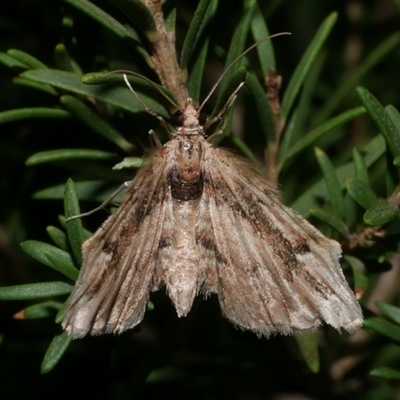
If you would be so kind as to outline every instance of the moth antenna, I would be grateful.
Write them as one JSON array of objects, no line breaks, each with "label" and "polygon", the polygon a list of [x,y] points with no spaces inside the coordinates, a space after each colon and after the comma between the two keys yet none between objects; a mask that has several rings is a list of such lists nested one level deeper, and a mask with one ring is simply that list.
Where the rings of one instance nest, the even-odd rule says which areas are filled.
[{"label": "moth antenna", "polygon": [[65,222],[68,222],[79,218],[88,216],[93,214],[98,211],[99,211],[109,204],[117,194],[127,187],[131,181],[126,181],[116,190],[102,203],[97,207],[88,212],[72,216],[66,219]]},{"label": "moth antenna", "polygon": [[287,35],[291,35],[291,33],[289,32],[283,32],[275,34],[274,34],[260,40],[248,48],[240,55],[234,60],[232,61],[222,74],[214,85],[205,99],[202,103],[198,110],[200,111],[209,99],[216,89],[229,70],[242,58],[253,49],[263,42],[267,40],[269,40],[278,36]]},{"label": "moth antenna", "polygon": [[[227,124],[227,118],[223,119],[223,122],[219,129],[216,131],[206,139],[207,141],[207,142],[211,143],[214,138],[221,135],[223,132]],[[236,97],[235,95],[230,104],[232,104],[234,101]]]},{"label": "moth antenna", "polygon": [[153,86],[169,103],[177,109],[181,110],[181,108],[175,101],[159,88],[157,84],[150,79],[140,74],[133,71],[125,70],[116,70],[106,73],[106,75],[117,73],[129,74],[130,75],[138,77],[142,79]]},{"label": "moth antenna", "polygon": [[[242,82],[235,90],[228,99],[226,103],[223,108],[219,111],[217,115],[210,120],[205,124],[204,129],[205,131],[214,123],[218,120],[223,118],[223,116],[226,112],[231,107],[235,100],[239,91],[244,84],[244,82]],[[210,136],[207,139],[208,142],[210,142],[217,136],[221,135],[223,132],[225,128],[227,123],[227,119],[223,119],[223,123],[221,127],[215,132]]]},{"label": "moth antenna", "polygon": [[124,72],[123,77],[125,82],[128,87],[132,92],[143,107],[147,113],[148,113],[158,119],[164,128],[170,138],[174,137],[173,136],[170,130],[168,125],[163,117],[149,108],[147,106],[140,98],[136,92],[131,86],[126,74]]}]

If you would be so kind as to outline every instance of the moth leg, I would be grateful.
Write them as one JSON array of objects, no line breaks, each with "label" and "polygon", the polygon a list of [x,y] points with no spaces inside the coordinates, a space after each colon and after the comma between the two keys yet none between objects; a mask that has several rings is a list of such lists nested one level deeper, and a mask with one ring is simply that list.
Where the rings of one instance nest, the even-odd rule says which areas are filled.
[{"label": "moth leg", "polygon": [[136,92],[134,90],[130,84],[127,78],[126,74],[123,74],[123,77],[126,84],[135,96],[146,112],[151,115],[158,119],[162,125],[168,135],[169,138],[171,139],[173,136],[170,130],[168,125],[163,117],[149,108],[147,106],[140,98]]},{"label": "moth leg", "polygon": [[227,119],[225,118],[224,117],[226,113],[230,108],[236,99],[237,95],[237,94],[245,82],[242,82],[229,97],[226,103],[222,108],[217,115],[207,122],[208,123],[204,126],[204,130],[208,130],[206,129],[217,121],[223,119],[223,123],[221,127],[215,132],[210,136],[207,139],[208,142],[210,142],[217,136],[221,135],[225,128],[226,127]]},{"label": "moth leg", "polygon": [[162,148],[162,144],[158,137],[156,133],[152,128],[149,132],[150,140],[151,144],[156,146],[158,148]]},{"label": "moth leg", "polygon": [[66,222],[91,215],[98,211],[99,211],[109,204],[117,194],[118,194],[124,189],[130,185],[131,181],[126,181],[115,191],[102,203],[97,207],[88,212],[79,214],[68,218],[64,221]]},{"label": "moth leg", "polygon": [[208,141],[206,142],[211,142],[214,138],[222,134],[225,128],[227,123],[227,119],[225,119],[224,118],[223,123],[220,128],[206,139]]},{"label": "moth leg", "polygon": [[[225,118],[224,117],[223,122],[219,129],[211,135],[206,139],[209,143],[210,142],[216,137],[222,134],[223,134],[224,131],[227,123],[227,118]],[[234,96],[230,104],[231,104],[235,101],[236,97],[237,96]]]}]

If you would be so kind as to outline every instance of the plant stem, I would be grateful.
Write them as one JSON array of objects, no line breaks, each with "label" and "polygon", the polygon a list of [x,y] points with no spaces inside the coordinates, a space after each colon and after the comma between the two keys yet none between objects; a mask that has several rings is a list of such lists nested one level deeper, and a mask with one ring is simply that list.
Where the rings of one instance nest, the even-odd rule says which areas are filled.
[{"label": "plant stem", "polygon": [[174,94],[179,104],[182,108],[187,98],[189,97],[186,85],[186,81],[183,76],[179,67],[176,54],[175,45],[175,31],[168,31],[165,24],[162,7],[163,1],[159,0],[141,0],[144,5],[149,9],[155,19],[157,32],[160,39],[158,42],[152,43],[152,47],[153,53],[151,58],[154,63],[156,72],[162,84]]}]

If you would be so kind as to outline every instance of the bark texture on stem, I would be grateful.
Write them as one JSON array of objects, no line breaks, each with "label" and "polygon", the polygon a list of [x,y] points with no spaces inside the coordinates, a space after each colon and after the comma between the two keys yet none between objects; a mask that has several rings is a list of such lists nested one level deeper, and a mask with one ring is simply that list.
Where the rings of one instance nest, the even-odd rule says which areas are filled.
[{"label": "bark texture on stem", "polygon": [[156,28],[160,39],[158,42],[152,43],[152,51],[151,58],[155,66],[155,70],[162,84],[173,93],[182,109],[183,109],[186,99],[189,97],[186,86],[186,82],[178,65],[175,46],[175,35],[173,31],[168,31],[165,24],[162,7],[163,1],[159,0],[142,0],[143,3],[152,13],[156,23]]},{"label": "bark texture on stem", "polygon": [[267,98],[273,112],[275,125],[275,140],[269,143],[266,152],[266,163],[267,175],[270,181],[274,182],[276,185],[278,182],[278,173],[277,169],[278,159],[278,155],[280,140],[284,125],[284,123],[280,116],[281,107],[279,98],[279,94],[282,82],[282,77],[277,74],[276,70],[271,68],[268,75],[265,79],[265,83],[267,90]]}]

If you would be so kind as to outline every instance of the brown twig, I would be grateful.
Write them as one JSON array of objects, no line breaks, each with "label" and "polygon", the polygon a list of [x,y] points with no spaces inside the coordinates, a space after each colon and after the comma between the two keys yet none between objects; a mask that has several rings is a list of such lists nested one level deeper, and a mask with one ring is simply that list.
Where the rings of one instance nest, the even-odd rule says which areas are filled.
[{"label": "brown twig", "polygon": [[186,86],[186,81],[182,74],[178,64],[175,48],[175,32],[167,30],[164,19],[162,7],[163,1],[159,0],[141,0],[144,5],[150,10],[155,20],[159,41],[152,43],[152,51],[151,58],[155,66],[155,70],[162,84],[174,94],[182,109],[186,100],[189,96]]},{"label": "brown twig", "polygon": [[265,79],[265,83],[267,90],[267,98],[274,116],[275,128],[275,140],[269,143],[266,152],[266,167],[268,176],[270,181],[276,184],[278,183],[278,172],[277,168],[278,160],[278,153],[280,140],[284,125],[280,115],[281,107],[279,97],[279,93],[282,81],[282,77],[278,75],[275,69],[271,68]]},{"label": "brown twig", "polygon": [[[372,227],[365,227],[362,232],[352,234],[350,237],[349,242],[343,246],[351,250],[360,247],[366,242],[372,240],[376,238],[382,238],[386,236],[386,231],[380,226],[376,226]],[[394,191],[392,195],[389,197],[388,202],[396,206],[400,206],[400,185]]]},{"label": "brown twig", "polygon": [[375,227],[365,227],[361,232],[350,234],[350,238],[348,243],[343,245],[343,247],[349,250],[353,250],[359,247],[363,247],[363,244],[376,238],[382,238],[386,236],[386,232],[382,228],[380,225]]}]

